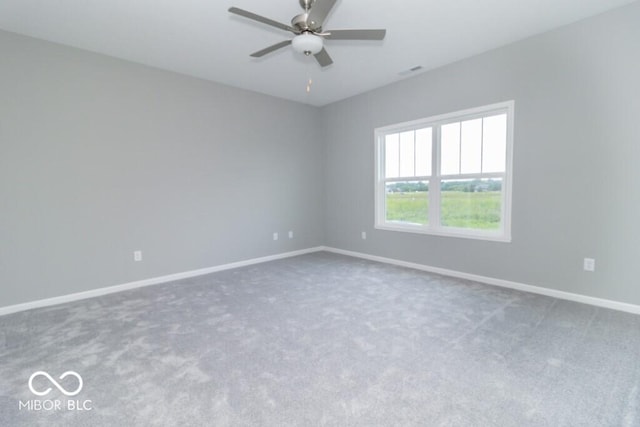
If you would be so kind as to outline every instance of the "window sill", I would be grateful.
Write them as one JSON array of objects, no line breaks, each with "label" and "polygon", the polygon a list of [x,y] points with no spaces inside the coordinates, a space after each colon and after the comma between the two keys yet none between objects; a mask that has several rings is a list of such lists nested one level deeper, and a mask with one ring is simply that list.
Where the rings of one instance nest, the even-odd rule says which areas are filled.
[{"label": "window sill", "polygon": [[443,237],[449,237],[489,241],[507,243],[511,243],[511,236],[506,234],[486,232],[471,231],[463,229],[451,228],[430,229],[423,226],[414,226],[406,224],[401,225],[385,223],[383,224],[376,224],[374,228],[380,230],[431,235]]}]

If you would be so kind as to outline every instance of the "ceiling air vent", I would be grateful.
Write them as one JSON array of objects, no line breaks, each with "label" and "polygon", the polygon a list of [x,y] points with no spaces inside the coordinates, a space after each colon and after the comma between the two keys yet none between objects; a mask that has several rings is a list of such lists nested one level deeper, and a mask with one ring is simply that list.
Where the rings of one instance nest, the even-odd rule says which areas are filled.
[{"label": "ceiling air vent", "polygon": [[423,69],[424,68],[420,65],[418,65],[406,70],[405,70],[399,73],[399,75],[404,76],[408,75],[414,72],[416,72]]}]

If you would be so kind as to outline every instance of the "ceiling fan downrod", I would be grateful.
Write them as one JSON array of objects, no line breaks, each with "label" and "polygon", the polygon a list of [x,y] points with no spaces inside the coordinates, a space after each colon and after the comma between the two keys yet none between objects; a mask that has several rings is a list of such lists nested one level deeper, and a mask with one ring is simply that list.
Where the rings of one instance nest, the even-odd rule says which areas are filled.
[{"label": "ceiling fan downrod", "polygon": [[312,5],[315,1],[316,0],[299,0],[299,2],[302,8],[307,12],[309,11]]}]

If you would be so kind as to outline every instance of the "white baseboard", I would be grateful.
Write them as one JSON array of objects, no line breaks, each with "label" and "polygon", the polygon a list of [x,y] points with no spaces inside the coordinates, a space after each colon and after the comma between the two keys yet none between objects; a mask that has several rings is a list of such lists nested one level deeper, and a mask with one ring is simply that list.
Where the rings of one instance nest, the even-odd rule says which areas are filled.
[{"label": "white baseboard", "polygon": [[123,284],[100,288],[66,295],[23,303],[4,307],[0,307],[0,316],[17,312],[60,304],[119,292],[147,286],[160,284],[178,280],[241,267],[272,261],[324,250],[323,246],[305,249],[257,258],[221,265],[179,273],[146,279]]},{"label": "white baseboard", "polygon": [[465,279],[491,285],[523,291],[591,305],[640,315],[640,306],[632,304],[582,295],[553,289],[472,274],[389,258],[329,247],[321,246],[252,259],[200,269],[142,280],[76,293],[3,307],[0,307],[0,316],[17,312],[75,301],[128,290],[207,274],[296,256],[320,251],[324,251],[395,265],[406,267],[447,276]]},{"label": "white baseboard", "polygon": [[636,314],[640,314],[640,305],[637,305],[562,291],[548,288],[530,285],[472,274],[415,263],[357,252],[350,251],[328,247],[323,247],[322,250],[335,253],[369,260],[406,267],[453,277],[465,279],[486,284],[533,293],[557,298],[616,310]]}]

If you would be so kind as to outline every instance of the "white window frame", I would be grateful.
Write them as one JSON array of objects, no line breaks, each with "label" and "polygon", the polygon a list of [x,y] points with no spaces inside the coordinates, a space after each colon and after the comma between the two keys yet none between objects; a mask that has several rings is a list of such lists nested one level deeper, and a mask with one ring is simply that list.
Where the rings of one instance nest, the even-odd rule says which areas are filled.
[{"label": "white window frame", "polygon": [[[511,216],[514,115],[515,101],[512,100],[493,104],[377,128],[375,130],[375,229],[486,240],[504,242],[511,242]],[[441,126],[449,123],[489,116],[502,113],[507,115],[505,172],[472,174],[440,175],[440,162]],[[497,230],[484,230],[440,226],[440,181],[448,179],[461,179],[490,178],[493,176],[502,178],[501,227]],[[385,135],[432,127],[432,175],[427,177],[401,177],[397,179],[385,179]],[[391,180],[404,181],[429,181],[429,216],[427,225],[411,224],[386,220],[386,183]]]}]

